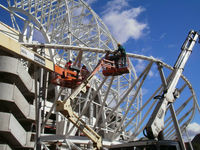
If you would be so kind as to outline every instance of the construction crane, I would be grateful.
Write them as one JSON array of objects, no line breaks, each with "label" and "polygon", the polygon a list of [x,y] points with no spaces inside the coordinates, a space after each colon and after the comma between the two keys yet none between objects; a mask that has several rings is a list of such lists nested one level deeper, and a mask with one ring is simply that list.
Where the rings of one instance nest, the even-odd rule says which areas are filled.
[{"label": "construction crane", "polygon": [[[182,74],[185,65],[190,55],[195,44],[199,37],[199,33],[192,30],[191,30],[188,35],[188,36],[185,41],[181,48],[181,52],[174,66],[174,69],[168,79],[169,80],[166,80],[162,70],[160,70],[160,73],[164,89],[162,95],[159,95],[154,98],[159,100],[152,114],[145,127],[143,132],[144,134],[149,140],[132,142],[133,143],[128,143],[120,145],[113,146],[110,150],[119,150],[129,148],[137,148],[140,150],[147,149],[145,148],[151,149],[158,150],[166,148],[176,150],[186,150],[179,125],[173,108],[173,103],[179,95],[178,89],[177,91],[176,87],[178,82]],[[178,138],[179,143],[178,143],[174,141],[164,140],[163,132],[164,128],[164,120],[166,111],[169,106],[170,110],[175,127]],[[179,146],[180,143],[180,148]]]},{"label": "construction crane", "polygon": [[[158,97],[159,100],[144,130],[146,131],[146,134],[144,134],[147,138],[152,139],[164,140],[163,134],[162,132],[164,128],[164,121],[165,113],[167,109],[168,105],[174,104],[173,103],[179,95],[178,91],[176,88],[176,86],[181,76],[185,65],[190,55],[195,44],[199,37],[199,36],[198,32],[196,32],[192,30],[193,31],[190,31],[187,38],[181,48],[181,52],[174,66],[174,69],[170,76],[170,77],[167,82],[164,78],[162,78],[163,80],[164,90],[162,95]],[[181,145],[182,149],[185,149],[184,142],[183,144],[183,139],[179,139],[182,144]]]},{"label": "construction crane", "polygon": [[[103,74],[105,74],[105,76],[113,76],[120,75],[125,73],[129,73],[128,67],[127,66],[120,68],[116,68],[113,61],[103,58],[104,59],[101,59],[97,65],[88,77],[84,80],[82,82],[73,92],[68,98],[63,101],[57,101],[56,110],[62,114],[72,123],[85,135],[90,139],[92,140],[94,149],[101,149],[102,147],[102,137],[99,135],[82,120],[77,114],[77,113],[72,110],[71,102],[73,102],[78,94],[81,92],[85,92],[84,93],[87,91],[87,87],[89,83],[96,73],[97,72],[102,68],[103,68]],[[65,79],[59,78],[61,79],[59,80],[67,80]]]}]

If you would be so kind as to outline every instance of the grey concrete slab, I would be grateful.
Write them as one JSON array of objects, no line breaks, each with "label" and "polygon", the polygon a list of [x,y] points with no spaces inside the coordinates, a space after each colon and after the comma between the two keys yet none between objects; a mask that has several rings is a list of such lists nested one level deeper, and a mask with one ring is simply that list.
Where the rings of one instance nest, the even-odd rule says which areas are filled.
[{"label": "grey concrete slab", "polygon": [[12,150],[9,145],[5,144],[0,144],[0,150]]},{"label": "grey concrete slab", "polygon": [[16,85],[9,84],[7,83],[1,83],[0,81],[0,101],[1,105],[0,106],[0,110],[8,112],[8,111],[13,113],[13,114],[16,118],[23,119],[35,120],[35,106],[29,104],[25,98],[16,86]]},{"label": "grey concrete slab", "polygon": [[19,123],[15,117],[10,113],[8,113],[0,112],[0,121],[1,119],[0,128],[0,135],[4,138],[9,142],[8,144],[13,147],[16,148],[33,148],[34,145],[33,142],[30,142],[31,137],[31,133],[30,132],[26,132],[23,128]]},{"label": "grey concrete slab", "polygon": [[1,28],[0,32],[4,33],[5,34],[13,39],[17,41],[19,40],[19,32],[15,30],[9,26],[5,24],[2,22],[0,22],[0,30]]},{"label": "grey concrete slab", "polygon": [[0,121],[1,119],[0,130],[1,136],[2,136],[8,141],[10,142],[8,143],[13,145],[11,146],[17,147],[21,147],[25,145],[26,143],[26,133],[25,131],[15,118],[12,114],[0,112]]},{"label": "grey concrete slab", "polygon": [[[23,91],[21,92],[29,92],[34,93],[35,88],[33,87],[35,86],[34,81],[29,74],[25,69],[21,62],[17,59],[12,57],[4,56],[0,56],[0,72],[2,76],[5,75],[4,77],[6,81],[6,77],[9,77],[10,80],[12,80],[18,84],[19,84],[19,89]],[[22,81],[18,81],[19,80],[20,80]],[[19,83],[21,82],[21,84]]]}]

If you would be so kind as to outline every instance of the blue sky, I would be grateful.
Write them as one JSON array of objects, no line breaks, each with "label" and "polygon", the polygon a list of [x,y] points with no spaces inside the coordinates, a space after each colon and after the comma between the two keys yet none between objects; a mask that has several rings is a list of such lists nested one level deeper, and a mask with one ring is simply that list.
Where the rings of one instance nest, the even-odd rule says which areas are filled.
[{"label": "blue sky", "polygon": [[[90,5],[94,10],[102,19],[116,39],[123,44],[127,51],[127,52],[140,54],[148,56],[152,56],[160,59],[169,65],[173,66],[181,50],[181,47],[188,34],[191,29],[198,31],[200,30],[200,23],[199,14],[200,0],[175,0],[177,1],[171,0],[89,0]],[[185,67],[183,74],[188,78],[194,89],[196,93],[199,104],[200,102],[200,82],[199,78],[200,74],[200,70],[198,66],[200,58],[200,45],[196,44],[190,57]],[[190,133],[200,133],[200,121],[199,112],[197,112],[191,124],[188,129]],[[194,131],[191,129],[195,129]]]},{"label": "blue sky", "polygon": [[[118,8],[118,14],[122,13],[125,11],[130,10],[134,8],[139,8],[143,9],[138,15],[137,17],[129,17],[129,20],[134,20],[138,21],[141,25],[146,23],[146,28],[140,32],[142,32],[141,36],[137,39],[130,36],[127,41],[123,42],[124,45],[129,52],[135,52],[148,55],[151,55],[155,57],[160,57],[165,59],[169,63],[173,64],[176,58],[180,51],[179,51],[182,44],[186,37],[188,32],[192,29],[196,30],[200,30],[200,21],[198,18],[199,11],[200,1],[196,0],[187,1],[187,0],[178,1],[168,0],[158,1],[160,0],[150,0],[152,1],[144,0],[132,0],[126,1],[128,5],[123,7],[122,4],[123,0],[114,0],[119,2],[119,6],[121,4],[121,9]],[[112,1],[99,0],[90,5],[100,17],[104,19],[102,20],[108,25],[104,20],[106,14],[104,13],[107,9],[111,10],[112,6],[107,6],[107,3]],[[164,53],[166,53],[170,56],[174,58],[174,61],[172,58],[168,59],[169,58],[164,58]],[[120,18],[122,19],[116,23],[118,24],[112,26],[112,27],[117,26],[122,23],[124,18]],[[123,29],[125,30],[122,30],[123,32],[127,29]],[[114,30],[110,28],[111,31]]]}]

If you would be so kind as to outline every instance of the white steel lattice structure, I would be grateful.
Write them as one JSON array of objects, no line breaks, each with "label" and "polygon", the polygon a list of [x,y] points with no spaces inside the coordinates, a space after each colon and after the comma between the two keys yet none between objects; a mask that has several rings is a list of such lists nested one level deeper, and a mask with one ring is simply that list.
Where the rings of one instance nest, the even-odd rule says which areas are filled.
[{"label": "white steel lattice structure", "polygon": [[[112,50],[116,49],[116,41],[100,18],[97,15],[83,0],[7,0],[7,3],[3,2],[0,7],[9,12],[13,28],[19,31],[17,40],[26,46],[36,48],[37,52],[41,54],[41,49],[45,48],[45,52],[43,56],[50,59],[56,64],[63,66],[69,59],[74,60],[74,64],[78,66],[82,64],[86,65],[90,72],[93,70],[100,59],[104,56],[105,50]],[[134,54],[128,54],[130,65],[130,73],[125,75],[112,77],[104,77],[101,72],[98,72],[90,84],[90,88],[86,94],[80,93],[77,98],[73,106],[75,112],[82,116],[82,119],[90,126],[96,129],[98,134],[102,136],[104,146],[108,146],[112,144],[134,140],[141,136],[144,127],[157,101],[152,99],[156,96],[161,94],[163,89],[159,74],[164,66],[165,75],[169,75],[173,68],[159,60],[152,57],[148,57]],[[178,89],[180,93],[180,98],[174,103],[177,117],[182,131],[184,131],[186,127],[192,119],[197,106],[195,93],[189,81],[183,76],[178,85]],[[44,136],[42,130],[40,135],[43,146],[47,148],[49,141],[58,141],[65,142],[67,147],[74,147],[78,149],[83,146],[79,144],[88,145],[88,140],[81,136],[81,132],[77,131],[63,116],[57,113],[56,121],[56,128],[57,134],[52,136]],[[52,102],[58,99],[64,99],[70,95],[73,90],[66,88],[65,89],[48,85],[45,90],[49,91],[45,98],[44,107],[47,117],[44,121],[48,125],[48,119],[54,111],[54,105],[50,105],[51,109],[45,108],[48,102]],[[167,111],[165,123],[165,135],[167,139],[175,139],[176,136],[170,113]],[[145,95],[145,100],[142,101],[142,87],[146,88],[151,88],[154,93]],[[133,64],[140,63],[145,66],[142,71],[138,71],[137,76]],[[154,71],[158,76],[156,81],[148,80],[148,76]],[[49,94],[55,90],[56,94]],[[45,43],[42,46],[38,43]]]}]

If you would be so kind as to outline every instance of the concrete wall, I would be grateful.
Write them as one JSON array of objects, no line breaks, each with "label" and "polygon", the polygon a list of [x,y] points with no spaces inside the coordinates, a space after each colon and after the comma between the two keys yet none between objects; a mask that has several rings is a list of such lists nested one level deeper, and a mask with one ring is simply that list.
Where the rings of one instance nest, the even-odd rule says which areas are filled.
[{"label": "concrete wall", "polygon": [[0,150],[12,150],[9,145],[5,144],[0,144]]},{"label": "concrete wall", "polygon": [[0,112],[0,120],[3,122],[0,125],[0,132],[2,137],[6,139],[6,141],[10,141],[9,142],[8,144],[15,148],[26,147],[28,147],[33,148],[33,144],[30,143],[31,135],[27,133],[15,117],[10,113],[8,113]]},{"label": "concrete wall", "polygon": [[29,126],[29,130],[34,122],[35,118],[35,106],[30,103],[29,97],[34,98],[34,81],[20,61],[20,60],[12,57],[4,56],[0,56],[0,113],[0,140],[4,139],[0,142],[5,144],[0,145],[0,149],[34,149],[34,141],[31,141],[31,135],[34,133],[27,131],[27,126]]},{"label": "concrete wall", "polygon": [[5,105],[0,105],[0,110],[2,110],[6,107],[8,108],[6,109],[12,110],[13,115],[20,119],[24,119],[35,120],[35,107],[32,105],[28,103],[28,102],[16,86],[11,84],[3,83],[0,82],[0,104],[1,102]]},{"label": "concrete wall", "polygon": [[[23,86],[21,88],[23,93],[24,91],[25,93],[29,92],[34,93],[34,80],[33,80],[25,69],[21,62],[17,59],[12,57],[4,56],[0,56],[0,73],[7,74],[10,78],[10,80],[13,80],[18,84],[19,81],[17,80],[20,80],[19,86]],[[19,88],[21,87],[17,87]]]}]

